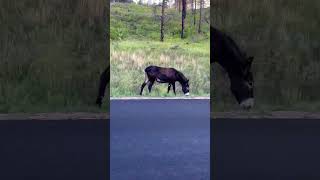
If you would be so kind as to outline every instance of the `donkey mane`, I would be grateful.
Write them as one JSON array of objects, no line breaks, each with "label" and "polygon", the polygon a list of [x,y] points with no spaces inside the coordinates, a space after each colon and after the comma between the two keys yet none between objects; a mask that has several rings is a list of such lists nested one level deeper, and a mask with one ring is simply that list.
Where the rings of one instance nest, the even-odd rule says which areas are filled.
[{"label": "donkey mane", "polygon": [[[221,58],[222,53],[224,57],[226,55],[224,54],[229,54],[230,56],[234,56],[233,60],[235,61],[232,63],[238,63],[242,64],[246,62],[240,61],[244,59],[245,59],[246,55],[239,47],[236,42],[232,39],[230,35],[229,35],[225,32],[223,32],[213,27],[211,27],[213,32],[213,36],[211,36],[211,42],[212,42],[214,38],[214,36],[218,36],[220,42],[221,42],[220,46],[227,47],[223,52],[220,52],[218,53],[214,51],[213,53],[214,56],[218,55],[219,57],[213,59],[213,61],[220,61],[222,57]],[[213,43],[213,47],[215,45],[217,45]],[[217,42],[218,41],[213,41],[215,42]],[[227,52],[225,51],[226,49],[227,51]]]},{"label": "donkey mane", "polygon": [[[245,53],[243,53],[243,52],[235,42],[229,35],[225,34],[226,39],[229,44],[230,42],[231,47],[230,45],[231,49],[235,55],[237,55],[239,60],[243,58],[241,57],[245,57]],[[240,63],[244,63],[246,62],[242,62]]]},{"label": "donkey mane", "polygon": [[179,71],[177,71],[177,75],[181,78],[183,83],[185,83],[189,80],[184,76],[184,74]]}]

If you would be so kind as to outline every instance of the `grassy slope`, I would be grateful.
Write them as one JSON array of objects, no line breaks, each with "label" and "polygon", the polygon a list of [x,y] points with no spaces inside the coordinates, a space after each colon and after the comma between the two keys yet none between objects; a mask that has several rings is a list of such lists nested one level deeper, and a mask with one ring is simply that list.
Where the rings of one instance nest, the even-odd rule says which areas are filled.
[{"label": "grassy slope", "polygon": [[[152,7],[144,6],[133,4],[123,4],[117,3],[112,5],[111,10],[111,58],[110,62],[111,68],[111,96],[115,97],[124,96],[137,96],[141,85],[144,79],[144,68],[151,64],[160,66],[173,67],[183,72],[190,80],[192,95],[196,95],[209,96],[210,91],[209,62],[210,52],[209,31],[209,27],[207,23],[203,23],[203,34],[199,35],[195,32],[195,28],[191,26],[192,16],[188,15],[187,23],[187,37],[183,40],[179,39],[180,27],[180,15],[177,11],[170,9],[165,10],[167,14],[172,14],[172,18],[166,23],[165,42],[159,42],[160,32],[159,34],[160,21],[155,19]],[[174,93],[166,94],[167,85],[154,85],[154,91],[147,96],[173,96]],[[178,92],[181,92],[180,84],[177,88]],[[160,13],[160,7],[157,12]]]},{"label": "grassy slope", "polygon": [[[228,32],[247,52],[247,54],[255,56],[253,68],[255,79],[256,110],[301,110],[316,111],[320,109],[320,35],[319,31],[320,27],[320,1],[316,0],[239,0],[235,1],[229,0],[214,0],[211,16],[212,20],[214,26]],[[212,97],[217,101],[216,106],[212,106],[216,111],[237,109],[234,98],[228,90],[227,77],[217,65],[217,75],[214,82],[216,88],[212,90]]]},{"label": "grassy slope", "polygon": [[95,99],[97,94],[98,84],[97,80],[100,73],[107,64],[105,48],[103,36],[104,24],[102,20],[103,14],[103,8],[106,2],[103,0],[84,1],[83,3],[72,1],[34,1],[30,0],[12,1],[3,0],[0,4],[0,99],[0,113],[15,112],[89,111],[100,111],[94,106]]}]

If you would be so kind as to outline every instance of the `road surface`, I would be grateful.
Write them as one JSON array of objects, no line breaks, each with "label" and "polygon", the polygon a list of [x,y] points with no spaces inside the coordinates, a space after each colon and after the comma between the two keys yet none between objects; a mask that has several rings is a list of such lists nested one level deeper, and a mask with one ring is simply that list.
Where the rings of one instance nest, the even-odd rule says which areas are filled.
[{"label": "road surface", "polygon": [[24,120],[15,119],[5,120],[0,120],[0,179],[3,180],[89,180],[106,180],[109,175],[109,135],[109,120],[105,119],[92,119],[70,120],[54,119],[52,115],[48,120]]},{"label": "road surface", "polygon": [[[56,113],[48,115],[41,114],[30,116],[26,119],[19,115],[0,115],[0,179],[18,180],[22,179],[71,180],[69,179],[85,180],[89,179],[100,180],[109,179],[109,122],[112,122],[111,153],[111,178],[115,180],[129,178],[129,180],[139,179],[143,180],[154,179],[209,179],[209,124],[207,115],[208,102],[186,100],[182,103],[176,103],[170,100],[155,104],[151,100],[143,109],[132,101],[128,103],[119,101],[111,103],[114,113],[111,121],[99,119],[101,115],[71,114],[76,118],[66,118],[71,120],[65,120],[66,117]],[[217,180],[232,180],[236,179],[257,180],[302,180],[320,180],[319,166],[320,158],[320,117],[313,113],[306,119],[296,119],[295,117],[305,117],[307,113],[298,113],[286,112],[271,118],[268,114],[266,119],[253,116],[253,119],[235,119],[234,113],[229,114],[223,113],[219,117],[230,116],[234,118],[211,120],[211,141],[212,157],[211,175]],[[161,114],[162,119],[156,115]],[[176,118],[179,113],[181,118]]]},{"label": "road surface", "polygon": [[226,119],[212,120],[211,127],[212,136],[211,140],[212,156],[212,174],[215,180],[232,180],[236,179],[257,180],[320,180],[319,164],[320,160],[320,118],[316,119],[304,119],[286,118],[272,119]]},{"label": "road surface", "polygon": [[204,180],[209,180],[210,176],[210,113],[209,100],[198,100],[184,99],[178,100],[169,99],[165,100],[111,100],[111,120],[110,124],[111,134],[110,164],[111,168],[111,180]]}]

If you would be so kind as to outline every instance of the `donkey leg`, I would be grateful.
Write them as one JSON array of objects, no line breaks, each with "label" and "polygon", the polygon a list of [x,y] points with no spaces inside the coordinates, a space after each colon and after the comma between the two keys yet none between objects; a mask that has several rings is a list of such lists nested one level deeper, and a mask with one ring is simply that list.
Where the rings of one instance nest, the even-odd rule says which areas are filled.
[{"label": "donkey leg", "polygon": [[170,82],[168,85],[168,89],[167,93],[169,93],[171,86]]},{"label": "donkey leg", "polygon": [[176,94],[175,87],[175,83],[171,84],[173,85],[173,89],[175,96]]},{"label": "donkey leg", "polygon": [[148,88],[150,94],[152,87],[154,83],[154,80],[150,80],[152,81],[149,81]]},{"label": "donkey leg", "polygon": [[144,88],[149,81],[147,74],[145,72],[145,79],[142,85],[141,86],[140,95],[142,95],[143,91]]},{"label": "donkey leg", "polygon": [[146,82],[142,82],[144,83],[141,85],[140,95],[142,95],[143,90],[147,83]]}]

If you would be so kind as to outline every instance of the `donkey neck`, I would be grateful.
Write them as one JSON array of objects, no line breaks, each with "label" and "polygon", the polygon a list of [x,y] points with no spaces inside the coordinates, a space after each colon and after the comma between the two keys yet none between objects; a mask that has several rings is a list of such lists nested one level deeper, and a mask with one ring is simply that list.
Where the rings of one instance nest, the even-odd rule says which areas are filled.
[{"label": "donkey neck", "polygon": [[184,85],[186,82],[181,79],[177,80],[181,85]]},{"label": "donkey neck", "polygon": [[228,61],[226,62],[222,62],[218,61],[218,62],[226,71],[227,72],[230,79],[236,79],[242,77],[244,73],[243,74],[242,64],[239,62],[232,62]]}]

